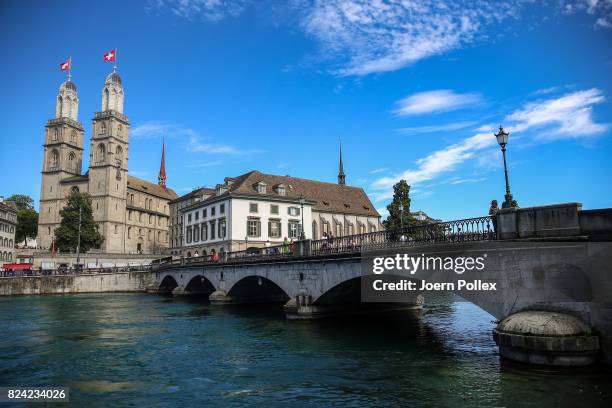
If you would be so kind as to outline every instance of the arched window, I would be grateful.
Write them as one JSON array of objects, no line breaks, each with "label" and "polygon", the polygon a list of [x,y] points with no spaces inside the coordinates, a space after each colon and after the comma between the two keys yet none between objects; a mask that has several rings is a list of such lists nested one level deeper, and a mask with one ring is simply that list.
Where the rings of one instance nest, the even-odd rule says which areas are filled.
[{"label": "arched window", "polygon": [[79,193],[79,191],[80,191],[78,186],[75,186],[71,187],[71,192],[74,193]]},{"label": "arched window", "polygon": [[52,150],[49,156],[49,160],[48,167],[49,165],[49,170],[54,170],[58,168],[59,166],[59,155],[58,151],[54,149],[55,150]]},{"label": "arched window", "polygon": [[71,140],[72,142],[76,142],[77,138],[77,134],[75,130],[72,130],[71,133]]},{"label": "arched window", "polygon": [[68,155],[68,167],[69,171],[76,172],[76,156],[74,152],[70,152]]},{"label": "arched window", "polygon": [[118,107],[118,98],[119,100],[116,89],[113,89],[112,101],[112,105],[111,109],[115,110],[119,110]]},{"label": "arched window", "polygon": [[109,108],[109,92],[107,88],[104,89],[103,98],[103,111],[108,110]]},{"label": "arched window", "polygon": [[71,117],[72,109],[72,99],[69,97],[67,97],[66,100],[66,117]]},{"label": "arched window", "polygon": [[52,139],[53,141],[57,141],[59,137],[59,131],[58,129],[54,129],[52,135]]},{"label": "arched window", "polygon": [[58,104],[59,108],[58,117],[63,117],[63,98],[60,96],[58,96]]},{"label": "arched window", "polygon": [[104,145],[105,144],[99,144],[96,151],[96,163],[104,163],[105,159],[106,149]]}]

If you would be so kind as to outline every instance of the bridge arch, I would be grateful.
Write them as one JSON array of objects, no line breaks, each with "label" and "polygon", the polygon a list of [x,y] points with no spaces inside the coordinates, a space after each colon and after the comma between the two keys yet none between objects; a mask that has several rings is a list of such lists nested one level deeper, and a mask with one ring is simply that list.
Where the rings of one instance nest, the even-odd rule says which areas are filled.
[{"label": "bridge arch", "polygon": [[256,275],[250,275],[240,279],[233,284],[227,294],[230,297],[234,299],[238,302],[253,303],[286,303],[290,298],[289,293],[276,283],[267,277]]},{"label": "bridge arch", "polygon": [[162,280],[158,288],[159,292],[164,293],[172,293],[173,290],[177,287],[178,287],[178,284],[175,278],[171,275],[166,275]]},{"label": "bridge arch", "polygon": [[207,297],[215,291],[215,288],[211,281],[205,277],[201,275],[195,275],[187,284],[184,290],[185,294],[202,296]]}]

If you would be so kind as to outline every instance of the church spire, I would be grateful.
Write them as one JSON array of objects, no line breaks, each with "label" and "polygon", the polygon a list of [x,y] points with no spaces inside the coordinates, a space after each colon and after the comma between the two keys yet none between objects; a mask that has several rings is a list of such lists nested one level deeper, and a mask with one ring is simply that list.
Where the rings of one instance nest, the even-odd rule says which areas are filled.
[{"label": "church spire", "polygon": [[161,187],[166,188],[166,181],[165,160],[165,142],[163,139],[162,144],[162,148],[161,161],[159,174],[158,179],[158,183]]},{"label": "church spire", "polygon": [[338,183],[340,185],[345,185],[345,179],[346,177],[343,169],[342,150],[341,141],[340,144],[340,149],[339,164]]}]

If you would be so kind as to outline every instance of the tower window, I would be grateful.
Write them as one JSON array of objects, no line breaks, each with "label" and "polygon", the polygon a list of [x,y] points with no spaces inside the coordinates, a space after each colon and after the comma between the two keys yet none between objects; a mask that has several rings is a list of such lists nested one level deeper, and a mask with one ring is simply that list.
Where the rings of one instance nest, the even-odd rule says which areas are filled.
[{"label": "tower window", "polygon": [[105,155],[106,151],[104,144],[99,144],[96,151],[96,158],[95,162],[99,164],[104,163],[105,159]]}]

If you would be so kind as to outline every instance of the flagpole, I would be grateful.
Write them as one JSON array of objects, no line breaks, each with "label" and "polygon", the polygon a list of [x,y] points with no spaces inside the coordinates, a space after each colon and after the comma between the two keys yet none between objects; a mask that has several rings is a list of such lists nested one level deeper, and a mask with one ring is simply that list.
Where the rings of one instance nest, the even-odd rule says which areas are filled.
[{"label": "flagpole", "polygon": [[116,73],[117,67],[117,48],[115,48],[114,51],[115,59],[113,69],[113,73]]},{"label": "flagpole", "polygon": [[69,62],[68,77],[67,75],[68,81],[71,81],[71,76],[72,78],[71,71],[71,64],[72,66],[71,55],[69,58]]}]

